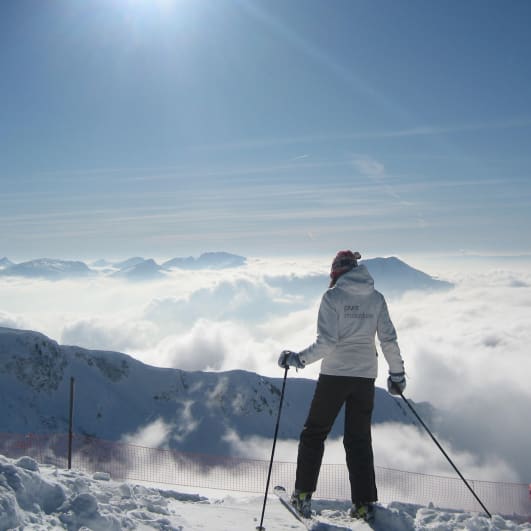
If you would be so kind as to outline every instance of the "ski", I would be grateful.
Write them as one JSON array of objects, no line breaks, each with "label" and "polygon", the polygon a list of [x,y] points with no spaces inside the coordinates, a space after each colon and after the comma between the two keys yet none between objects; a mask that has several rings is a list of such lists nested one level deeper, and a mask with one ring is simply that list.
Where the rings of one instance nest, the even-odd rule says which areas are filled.
[{"label": "ski", "polygon": [[274,492],[283,506],[301,523],[309,530],[313,530],[319,523],[312,518],[306,518],[300,514],[292,504],[285,488],[281,486],[277,486],[274,488]]},{"label": "ski", "polygon": [[318,514],[308,518],[303,517],[290,502],[290,498],[285,488],[281,486],[276,486],[273,490],[281,503],[298,521],[310,531],[349,531],[354,529],[360,531],[364,529],[369,530],[374,529],[374,520],[368,522],[362,519],[356,519],[349,516],[348,512],[339,516],[337,511],[334,510],[335,515],[331,518],[318,513]]}]

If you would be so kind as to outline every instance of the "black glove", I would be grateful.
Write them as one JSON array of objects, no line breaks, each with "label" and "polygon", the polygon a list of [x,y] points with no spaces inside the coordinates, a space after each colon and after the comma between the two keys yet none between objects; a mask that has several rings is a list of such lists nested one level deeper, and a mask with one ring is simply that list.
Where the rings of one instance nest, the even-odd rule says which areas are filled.
[{"label": "black glove", "polygon": [[406,387],[406,381],[404,372],[396,373],[391,373],[390,371],[387,381],[387,385],[389,393],[393,395],[401,395]]},{"label": "black glove", "polygon": [[281,354],[278,361],[278,365],[283,368],[287,368],[292,366],[298,369],[301,369],[305,367],[304,362],[300,358],[298,353],[287,350],[283,350]]}]

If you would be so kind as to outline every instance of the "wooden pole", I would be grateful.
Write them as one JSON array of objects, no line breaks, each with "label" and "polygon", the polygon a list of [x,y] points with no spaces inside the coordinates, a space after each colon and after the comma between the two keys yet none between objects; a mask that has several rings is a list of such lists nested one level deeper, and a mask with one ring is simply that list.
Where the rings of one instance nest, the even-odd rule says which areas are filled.
[{"label": "wooden pole", "polygon": [[73,420],[74,398],[74,385],[75,381],[73,377],[71,377],[70,382],[70,395],[69,418],[69,426],[68,449],[68,469],[71,470],[72,458],[72,449],[73,427]]}]

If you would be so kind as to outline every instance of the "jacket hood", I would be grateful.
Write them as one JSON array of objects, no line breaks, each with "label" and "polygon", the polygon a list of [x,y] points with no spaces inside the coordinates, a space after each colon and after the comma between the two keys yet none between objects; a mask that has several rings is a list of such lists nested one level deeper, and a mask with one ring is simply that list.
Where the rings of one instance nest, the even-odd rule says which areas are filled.
[{"label": "jacket hood", "polygon": [[341,276],[337,281],[336,286],[342,288],[342,289],[353,290],[360,294],[370,294],[374,289],[374,280],[367,269],[365,265],[361,264]]}]

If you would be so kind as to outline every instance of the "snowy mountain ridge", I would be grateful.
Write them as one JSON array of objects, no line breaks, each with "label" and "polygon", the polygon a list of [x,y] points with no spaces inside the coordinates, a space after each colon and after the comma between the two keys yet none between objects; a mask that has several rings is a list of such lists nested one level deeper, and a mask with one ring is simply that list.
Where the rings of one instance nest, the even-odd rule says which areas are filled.
[{"label": "snowy mountain ridge", "polygon": [[[114,441],[127,439],[154,426],[163,427],[160,445],[185,451],[230,455],[233,451],[227,435],[234,434],[241,439],[253,436],[271,438],[280,396],[282,378],[266,378],[252,372],[234,371],[218,373],[159,368],[146,365],[125,354],[85,349],[73,346],[62,346],[39,332],[0,328],[0,431],[18,433],[66,433],[68,429],[68,405],[70,378],[75,378],[75,404],[74,429],[76,433]],[[290,373],[282,414],[283,420],[278,437],[286,439],[297,439],[305,418],[300,412],[306,410],[315,384],[313,380],[293,377]],[[377,388],[374,422],[392,422],[412,423],[386,391]],[[424,415],[429,417],[432,413],[430,405],[418,404]],[[331,436],[340,435],[342,426],[339,418]]]}]

